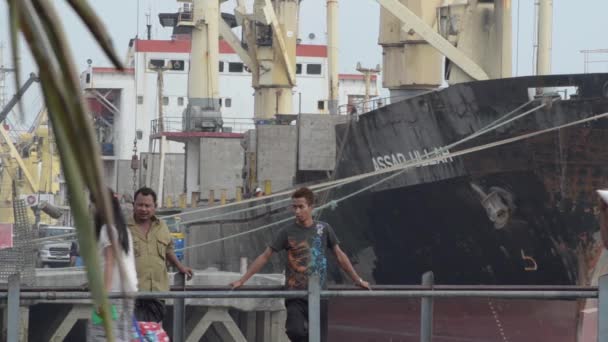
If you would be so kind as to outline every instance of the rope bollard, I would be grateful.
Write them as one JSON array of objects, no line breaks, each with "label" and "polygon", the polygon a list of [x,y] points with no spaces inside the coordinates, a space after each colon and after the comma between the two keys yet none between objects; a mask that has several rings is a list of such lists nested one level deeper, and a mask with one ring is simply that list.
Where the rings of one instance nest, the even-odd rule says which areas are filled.
[{"label": "rope bollard", "polygon": [[193,191],[191,197],[191,206],[192,208],[196,208],[198,205],[198,204],[200,197],[200,192],[196,191]]},{"label": "rope bollard", "polygon": [[237,186],[236,189],[235,197],[235,201],[238,202],[242,201],[243,189],[241,186]]},{"label": "rope bollard", "polygon": [[221,205],[225,205],[227,202],[227,196],[226,189],[221,189],[220,192],[220,203]]},{"label": "rope bollard", "polygon": [[215,194],[214,190],[209,190],[208,199],[208,205],[211,206],[215,205]]}]

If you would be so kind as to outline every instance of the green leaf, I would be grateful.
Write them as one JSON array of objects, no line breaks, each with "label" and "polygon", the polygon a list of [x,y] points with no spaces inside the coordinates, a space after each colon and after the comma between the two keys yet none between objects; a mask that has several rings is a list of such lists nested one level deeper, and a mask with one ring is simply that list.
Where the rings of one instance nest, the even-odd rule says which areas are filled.
[{"label": "green leaf", "polygon": [[57,69],[53,68],[55,55],[53,50],[45,48],[48,44],[44,31],[40,26],[40,22],[32,4],[29,0],[22,0],[19,11],[21,23],[20,28],[24,34],[36,62],[39,66],[46,65],[40,69],[40,79],[49,114],[49,118],[52,123],[63,169],[70,194],[70,202],[78,233],[78,238],[84,252],[83,257],[87,271],[90,288],[96,307],[100,307],[100,313],[103,318],[107,336],[109,341],[113,341],[109,303],[106,296],[101,275],[96,270],[100,264],[96,250],[94,237],[92,233],[91,221],[88,216],[86,205],[86,198],[83,198],[83,178],[79,169],[66,134],[66,123],[64,109],[68,109],[65,105],[64,97],[66,93],[62,94],[63,87],[57,74]]},{"label": "green leaf", "polygon": [[100,315],[103,319],[108,341],[113,341],[110,310],[109,302],[104,288],[103,273],[98,271],[99,260],[95,234],[91,222],[86,204],[88,201],[83,191],[79,190],[85,188],[78,168],[78,164],[70,151],[68,140],[62,129],[63,124],[54,113],[61,110],[60,104],[56,99],[58,95],[54,94],[47,84],[43,82],[43,87],[49,111],[49,117],[53,127],[55,133],[55,137],[60,154],[62,166],[69,192],[70,205],[77,229],[78,233],[78,240],[80,247],[80,252],[85,264],[89,285],[96,307],[100,308]]},{"label": "green leaf", "polygon": [[[113,219],[109,196],[104,185],[98,146],[90,120],[88,116],[73,61],[70,54],[66,36],[62,30],[61,21],[55,10],[52,2],[45,0],[8,0],[11,17],[10,26],[14,60],[18,59],[18,32],[23,33],[27,44],[39,68],[39,77],[58,149],[70,197],[70,204],[75,221],[82,254],[86,266],[90,290],[95,304],[100,310],[108,340],[113,342],[109,304],[104,288],[103,273],[98,270],[100,264],[95,235],[87,207],[88,200],[83,189],[89,189],[107,223],[112,224]],[[78,5],[79,14],[92,30],[108,55],[113,53],[107,34],[97,18],[89,7],[81,1],[71,1],[72,6]],[[124,276],[123,264],[118,260],[119,269]],[[118,244],[113,242],[113,248],[118,249]],[[121,253],[114,253],[119,259]],[[120,63],[114,58],[118,68]],[[114,242],[116,237],[110,237]]]}]

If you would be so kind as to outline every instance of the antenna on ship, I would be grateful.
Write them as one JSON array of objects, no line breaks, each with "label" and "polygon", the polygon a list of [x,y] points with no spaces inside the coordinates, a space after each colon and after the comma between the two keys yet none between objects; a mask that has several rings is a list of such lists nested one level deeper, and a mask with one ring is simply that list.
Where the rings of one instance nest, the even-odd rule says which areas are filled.
[{"label": "antenna on ship", "polygon": [[4,47],[3,42],[0,41],[0,108],[3,108],[4,106],[6,94],[5,83],[5,75],[6,73],[4,67],[3,59]]},{"label": "antenna on ship", "polygon": [[147,13],[146,14],[146,20],[147,38],[149,40],[151,40],[151,29],[152,27],[150,17],[151,17],[151,13],[149,12]]}]

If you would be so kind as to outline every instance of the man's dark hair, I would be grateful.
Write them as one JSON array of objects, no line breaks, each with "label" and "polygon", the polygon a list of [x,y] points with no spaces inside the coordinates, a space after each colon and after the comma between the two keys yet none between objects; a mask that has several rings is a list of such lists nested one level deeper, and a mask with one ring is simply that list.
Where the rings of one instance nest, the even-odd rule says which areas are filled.
[{"label": "man's dark hair", "polygon": [[314,194],[309,188],[303,187],[298,189],[291,195],[292,199],[301,198],[305,198],[306,200],[308,205],[311,206],[314,204]]},{"label": "man's dark hair", "polygon": [[138,195],[147,196],[152,196],[155,205],[157,202],[157,196],[156,192],[152,189],[148,187],[144,187],[140,188],[135,192],[133,200],[136,201]]}]

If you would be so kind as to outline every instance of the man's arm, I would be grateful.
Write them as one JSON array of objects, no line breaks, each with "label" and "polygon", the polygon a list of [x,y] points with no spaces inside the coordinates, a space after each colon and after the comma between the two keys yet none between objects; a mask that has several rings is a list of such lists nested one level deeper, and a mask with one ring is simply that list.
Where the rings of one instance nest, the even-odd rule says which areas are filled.
[{"label": "man's arm", "polygon": [[600,210],[599,216],[600,228],[600,233],[604,248],[608,248],[608,204],[601,199],[600,200],[599,206]]},{"label": "man's arm", "polygon": [[178,259],[173,250],[174,249],[168,249],[166,255],[167,261],[168,259],[170,263],[174,265],[179,272],[184,274],[186,275],[188,280],[192,279],[193,273],[193,272],[191,268],[183,265]]},{"label": "man's arm", "polygon": [[231,283],[230,282],[230,286],[234,289],[241,287],[241,286],[255,274],[260,271],[263,267],[269,260],[273,253],[273,250],[268,246],[263,253],[259,255],[251,265],[245,274],[238,280]]},{"label": "man's arm", "polygon": [[360,278],[353,267],[348,257],[341,249],[337,243],[332,249],[336,257],[338,263],[341,268],[350,276],[354,283],[360,287],[371,290],[369,283]]}]

